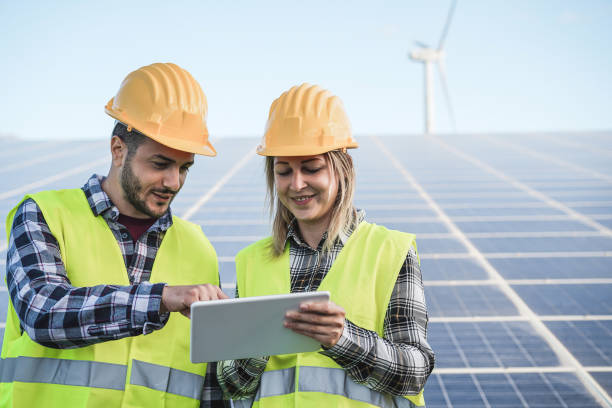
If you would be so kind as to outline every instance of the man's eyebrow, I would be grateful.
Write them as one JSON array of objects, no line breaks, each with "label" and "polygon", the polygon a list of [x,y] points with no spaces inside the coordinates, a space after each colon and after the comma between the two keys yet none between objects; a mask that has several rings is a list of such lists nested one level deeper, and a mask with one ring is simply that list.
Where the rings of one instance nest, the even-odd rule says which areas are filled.
[{"label": "man's eyebrow", "polygon": [[160,159],[165,161],[174,163],[176,161],[168,157],[161,154],[155,154],[153,157],[153,158]]},{"label": "man's eyebrow", "polygon": [[[161,154],[155,154],[153,157],[153,158],[165,161],[169,163],[176,163],[176,160],[173,159],[168,157]],[[190,160],[192,161],[185,162],[183,165],[184,166],[191,166],[194,164],[194,160]]]}]

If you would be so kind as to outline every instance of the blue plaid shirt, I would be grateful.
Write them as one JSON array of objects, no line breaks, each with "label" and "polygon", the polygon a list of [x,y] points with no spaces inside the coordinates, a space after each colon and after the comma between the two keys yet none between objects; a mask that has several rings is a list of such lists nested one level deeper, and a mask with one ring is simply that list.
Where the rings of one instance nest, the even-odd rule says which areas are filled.
[{"label": "blue plaid shirt", "polygon": [[[22,329],[37,343],[52,348],[75,348],[147,333],[163,328],[169,317],[169,313],[160,314],[159,310],[164,283],[150,283],[149,280],[156,255],[166,231],[173,224],[170,210],[156,221],[137,241],[133,241],[126,227],[118,222],[119,212],[101,186],[104,177],[93,174],[82,188],[94,215],[103,217],[116,239],[122,253],[131,286],[101,285],[90,287],[73,287],[68,279],[57,241],[51,232],[38,205],[31,199],[27,199],[19,206],[14,218],[8,245],[7,260],[7,284],[12,303],[20,320]],[[215,364],[210,364],[203,389],[202,406],[217,407],[224,406],[220,389],[217,382]],[[83,313],[73,313],[76,308]]]}]

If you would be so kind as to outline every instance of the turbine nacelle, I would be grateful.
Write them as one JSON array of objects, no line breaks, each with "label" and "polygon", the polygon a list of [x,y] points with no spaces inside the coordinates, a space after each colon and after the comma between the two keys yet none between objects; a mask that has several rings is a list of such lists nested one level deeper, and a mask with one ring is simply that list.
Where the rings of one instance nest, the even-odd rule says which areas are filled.
[{"label": "turbine nacelle", "polygon": [[409,53],[409,57],[413,60],[418,61],[438,62],[439,60],[443,59],[445,55],[443,50],[437,50],[429,48],[419,48]]}]

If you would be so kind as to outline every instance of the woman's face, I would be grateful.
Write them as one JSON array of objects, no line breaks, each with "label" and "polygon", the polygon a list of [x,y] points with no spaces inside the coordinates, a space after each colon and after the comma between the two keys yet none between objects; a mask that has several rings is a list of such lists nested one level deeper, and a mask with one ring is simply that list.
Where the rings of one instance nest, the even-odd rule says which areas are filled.
[{"label": "woman's face", "polygon": [[301,224],[318,224],[322,223],[329,224],[331,210],[335,202],[338,191],[337,179],[324,155],[305,156],[274,157],[274,170],[275,184],[279,199]]}]

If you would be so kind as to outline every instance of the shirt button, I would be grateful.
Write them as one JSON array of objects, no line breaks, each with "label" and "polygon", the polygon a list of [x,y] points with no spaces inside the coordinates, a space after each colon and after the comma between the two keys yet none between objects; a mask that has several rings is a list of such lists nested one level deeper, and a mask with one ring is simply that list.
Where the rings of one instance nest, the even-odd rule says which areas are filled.
[{"label": "shirt button", "polygon": [[126,233],[122,233],[121,236],[123,239],[127,239],[128,238],[128,234]]}]

